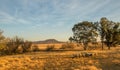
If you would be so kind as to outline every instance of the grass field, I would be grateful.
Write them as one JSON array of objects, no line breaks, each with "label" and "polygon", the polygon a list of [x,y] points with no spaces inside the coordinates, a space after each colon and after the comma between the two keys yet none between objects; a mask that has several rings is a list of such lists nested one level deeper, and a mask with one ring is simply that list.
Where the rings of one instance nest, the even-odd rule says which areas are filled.
[{"label": "grass field", "polygon": [[[54,45],[54,48],[59,50],[60,48],[60,46],[61,48],[63,44],[67,44],[65,43],[59,43],[55,44],[32,44],[35,45],[39,47],[39,49],[44,50],[48,47],[46,46],[50,46]],[[79,45],[79,48],[75,43],[74,45],[74,49],[71,50],[83,50],[84,49],[82,45]],[[98,45],[98,48],[94,47],[95,48],[99,50],[101,49],[100,45],[101,46],[100,42]],[[92,49],[94,45],[95,46],[96,45],[89,44],[89,48],[88,48],[89,50],[92,45]],[[69,43],[68,42],[68,44],[69,44]],[[72,42],[72,44],[73,44],[73,43]],[[106,47],[106,49],[107,49],[107,48]]]},{"label": "grass field", "polygon": [[49,45],[54,45],[56,49],[60,48],[61,47],[63,43],[58,44],[60,43],[56,44],[34,44],[32,45],[36,45],[40,48],[38,49],[46,49],[48,45],[51,46]]},{"label": "grass field", "polygon": [[[102,50],[104,51],[100,50],[86,51],[50,51],[46,52],[48,51],[31,52],[23,54],[14,55],[2,56],[0,58],[0,70],[120,70],[120,47],[115,47],[117,48],[112,48],[112,50]],[[85,52],[89,53],[93,53],[96,55],[88,57],[84,57],[80,56],[81,57],[72,58],[73,54],[80,54]]]}]

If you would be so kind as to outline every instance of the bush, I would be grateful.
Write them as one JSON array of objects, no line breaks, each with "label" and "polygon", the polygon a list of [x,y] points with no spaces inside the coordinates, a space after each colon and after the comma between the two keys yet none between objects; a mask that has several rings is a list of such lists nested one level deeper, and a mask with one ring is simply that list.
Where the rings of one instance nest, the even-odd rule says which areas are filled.
[{"label": "bush", "polygon": [[55,45],[47,45],[46,51],[50,51],[54,49],[55,47]]},{"label": "bush", "polygon": [[16,36],[17,37],[15,37],[11,39],[9,39],[9,43],[8,41],[6,51],[8,51],[8,54],[17,53],[18,53],[17,49],[24,43],[24,40],[23,39]]},{"label": "bush", "polygon": [[6,45],[7,46],[5,51],[8,55],[9,54],[22,53],[30,51],[32,44],[32,42],[28,41],[24,41],[23,39],[16,36],[17,37],[15,37],[11,39],[10,38]]},{"label": "bush", "polygon": [[59,48],[62,49],[72,49],[76,46],[72,43],[66,43],[62,44],[63,45]]},{"label": "bush", "polygon": [[6,44],[2,43],[0,43],[0,55],[2,55],[7,54],[5,52],[6,48]]},{"label": "bush", "polygon": [[6,40],[3,34],[3,32],[4,31],[0,30],[0,55],[2,55],[4,51],[4,50],[6,47]]},{"label": "bush", "polygon": [[40,51],[39,47],[37,45],[33,45],[35,46],[32,46],[32,51],[35,52]]},{"label": "bush", "polygon": [[29,52],[31,48],[32,44],[32,42],[28,41],[27,41],[23,43],[21,47],[22,47],[23,51],[23,54],[25,52]]}]

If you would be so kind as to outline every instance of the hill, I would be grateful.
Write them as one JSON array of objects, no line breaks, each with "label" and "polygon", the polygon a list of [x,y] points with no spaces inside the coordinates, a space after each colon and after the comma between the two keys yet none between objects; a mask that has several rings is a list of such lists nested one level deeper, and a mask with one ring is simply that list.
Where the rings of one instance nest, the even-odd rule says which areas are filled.
[{"label": "hill", "polygon": [[32,43],[39,44],[53,44],[60,43],[64,43],[64,42],[56,40],[57,39],[46,39],[48,40],[40,41],[35,41]]}]

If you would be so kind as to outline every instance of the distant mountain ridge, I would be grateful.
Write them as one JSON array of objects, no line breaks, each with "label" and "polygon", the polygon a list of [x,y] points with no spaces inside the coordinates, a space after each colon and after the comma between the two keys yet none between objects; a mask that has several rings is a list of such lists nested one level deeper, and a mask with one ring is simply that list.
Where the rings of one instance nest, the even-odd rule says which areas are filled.
[{"label": "distant mountain ridge", "polygon": [[64,42],[56,40],[57,39],[46,39],[48,40],[40,41],[36,41],[32,43],[39,44],[47,44],[60,43],[64,43]]}]

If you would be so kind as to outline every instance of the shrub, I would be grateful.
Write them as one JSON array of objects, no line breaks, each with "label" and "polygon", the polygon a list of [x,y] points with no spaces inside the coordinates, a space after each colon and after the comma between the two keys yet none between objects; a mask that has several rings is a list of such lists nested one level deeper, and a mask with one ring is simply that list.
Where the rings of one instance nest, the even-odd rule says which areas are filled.
[{"label": "shrub", "polygon": [[20,47],[24,42],[24,40],[23,39],[16,36],[17,37],[15,37],[11,39],[10,38],[8,44],[7,42],[7,47],[6,51],[8,51],[8,54],[17,53],[18,51],[17,52],[18,47]]},{"label": "shrub", "polygon": [[0,30],[0,55],[2,55],[4,51],[4,50],[6,47],[6,42],[5,38],[3,34],[3,32],[4,31]]},{"label": "shrub", "polygon": [[6,46],[6,44],[2,43],[0,43],[0,55],[1,55],[5,54]]},{"label": "shrub", "polygon": [[66,43],[62,44],[63,45],[59,48],[62,49],[72,49],[76,46],[72,43]]},{"label": "shrub", "polygon": [[46,51],[50,51],[54,49],[55,47],[55,45],[47,45]]},{"label": "shrub", "polygon": [[33,43],[29,41],[25,41],[27,42],[24,42],[21,46],[23,50],[23,53],[26,52],[30,51],[32,44]]},{"label": "shrub", "polygon": [[35,46],[32,46],[32,51],[35,52],[40,51],[39,47],[37,45],[33,45]]}]

